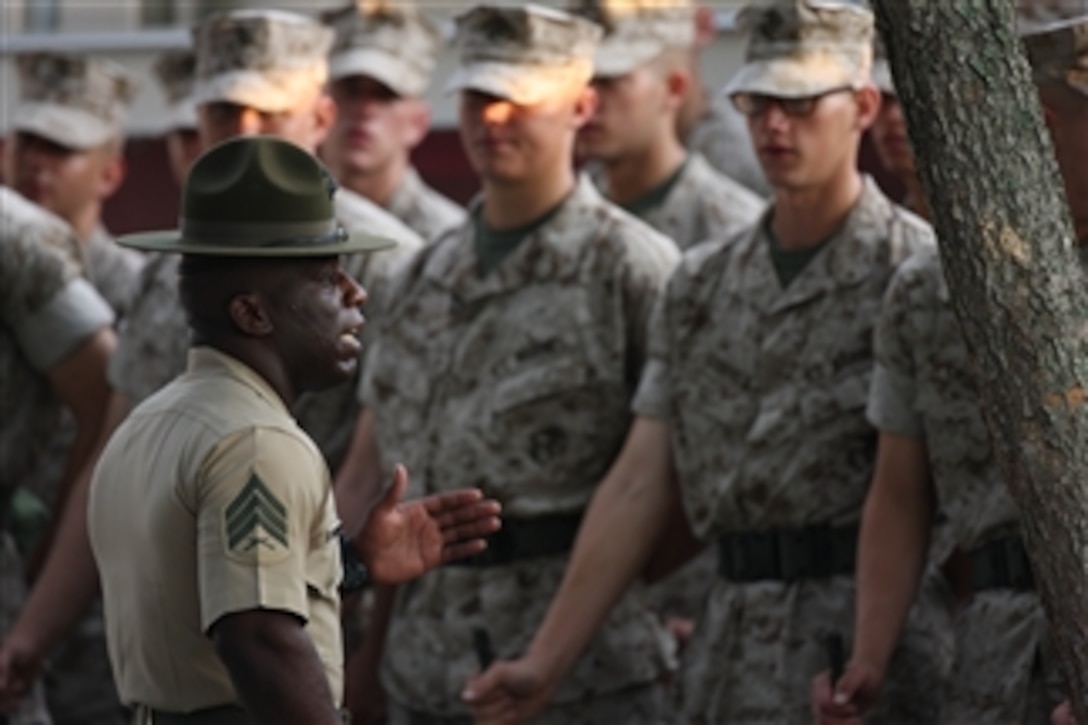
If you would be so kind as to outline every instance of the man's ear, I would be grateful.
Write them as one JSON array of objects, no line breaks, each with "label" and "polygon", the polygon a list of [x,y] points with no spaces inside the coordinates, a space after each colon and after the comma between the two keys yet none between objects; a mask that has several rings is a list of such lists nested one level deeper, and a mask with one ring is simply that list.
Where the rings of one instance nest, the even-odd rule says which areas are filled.
[{"label": "man's ear", "polygon": [[265,301],[260,295],[252,293],[234,295],[231,299],[228,308],[230,319],[234,326],[245,335],[253,337],[264,337],[274,332],[274,326]]},{"label": "man's ear", "polygon": [[111,149],[102,151],[108,156],[103,160],[99,184],[99,200],[105,200],[113,196],[121,186],[127,174],[127,164],[124,154],[123,148],[115,150]]},{"label": "man's ear", "polygon": [[595,113],[598,105],[599,99],[597,92],[592,86],[587,86],[579,92],[575,102],[573,118],[573,124],[575,129],[579,129],[587,123],[588,123]]},{"label": "man's ear", "polygon": [[858,113],[857,122],[860,131],[868,130],[876,120],[882,104],[882,94],[874,85],[868,84],[855,91]]},{"label": "man's ear", "polygon": [[313,148],[319,147],[325,140],[335,123],[338,111],[335,103],[327,91],[322,91],[314,103]]},{"label": "man's ear", "polygon": [[678,111],[684,104],[688,94],[692,87],[693,78],[691,73],[688,69],[680,67],[674,67],[669,70],[665,79],[670,108]]},{"label": "man's ear", "polygon": [[427,103],[421,99],[412,99],[410,109],[407,115],[407,125],[404,138],[408,149],[413,149],[424,140],[430,127],[431,111]]}]

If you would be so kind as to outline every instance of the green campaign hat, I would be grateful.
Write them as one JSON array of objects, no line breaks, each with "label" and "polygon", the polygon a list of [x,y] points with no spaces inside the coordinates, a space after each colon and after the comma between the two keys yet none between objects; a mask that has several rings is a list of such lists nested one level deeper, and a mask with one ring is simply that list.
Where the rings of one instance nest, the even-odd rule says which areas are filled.
[{"label": "green campaign hat", "polygon": [[337,187],[328,172],[314,156],[294,144],[275,137],[255,136],[231,139],[210,149],[195,162],[183,187],[180,229],[127,235],[116,240],[123,246],[146,250],[201,255],[247,257],[286,257],[325,256],[376,251],[393,247],[396,243],[392,239],[347,231],[335,218],[332,196]]}]

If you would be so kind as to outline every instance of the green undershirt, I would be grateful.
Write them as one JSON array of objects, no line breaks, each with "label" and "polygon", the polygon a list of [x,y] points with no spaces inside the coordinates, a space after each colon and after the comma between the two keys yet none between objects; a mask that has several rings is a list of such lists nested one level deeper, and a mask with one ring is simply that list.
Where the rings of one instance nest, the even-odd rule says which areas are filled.
[{"label": "green undershirt", "polygon": [[770,220],[768,220],[766,230],[771,258],[778,278],[783,289],[787,288],[801,273],[810,262],[817,256],[833,237],[829,237],[812,247],[798,250],[787,250],[782,248],[770,228]]},{"label": "green undershirt", "polygon": [[515,250],[521,242],[553,219],[563,205],[563,201],[541,216],[525,225],[511,229],[498,230],[488,227],[483,220],[481,211],[475,213],[475,233],[474,240],[478,263],[478,272],[480,277],[485,277],[497,268],[503,260]]},{"label": "green undershirt", "polygon": [[688,164],[688,160],[687,157],[676,171],[660,184],[641,197],[628,204],[619,204],[623,209],[640,218],[660,205],[667,198],[682,176]]}]

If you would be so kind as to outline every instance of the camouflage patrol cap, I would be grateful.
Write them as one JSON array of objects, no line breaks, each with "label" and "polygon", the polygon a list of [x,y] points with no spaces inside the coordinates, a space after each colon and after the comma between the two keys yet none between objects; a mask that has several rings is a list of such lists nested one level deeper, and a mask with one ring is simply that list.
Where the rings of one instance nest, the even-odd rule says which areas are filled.
[{"label": "camouflage patrol cap", "polygon": [[603,30],[596,24],[557,10],[532,4],[517,7],[479,6],[457,18],[457,43],[460,65],[448,82],[447,91],[473,90],[504,98],[520,105],[531,105],[587,84],[593,74],[593,56]]},{"label": "camouflage patrol cap", "polygon": [[1088,97],[1088,12],[1082,17],[1061,22],[1024,35],[1023,39],[1032,67],[1034,80],[1037,84],[1056,83],[1062,84]]},{"label": "camouflage patrol cap", "polygon": [[197,105],[218,102],[229,102],[272,113],[291,110],[322,88],[327,78],[327,54],[332,42],[333,31],[305,16],[279,10],[239,10],[213,16],[194,30],[194,46],[197,59],[194,94]]},{"label": "camouflage patrol cap", "polygon": [[146,250],[210,256],[271,257],[332,256],[385,249],[396,246],[393,240],[357,232],[349,232],[337,221],[332,199],[337,187],[330,174],[314,156],[291,142],[272,136],[237,137],[214,146],[197,159],[186,178],[182,194],[180,229],[146,232],[119,237],[122,246]]},{"label": "camouflage patrol cap", "polygon": [[746,63],[727,86],[727,93],[749,92],[781,97],[803,97],[817,95],[841,87],[860,87],[870,82],[874,20],[871,11],[856,4],[831,0],[768,0],[747,6],[739,16],[740,25],[749,35]]},{"label": "camouflage patrol cap", "polygon": [[189,50],[166,52],[159,56],[154,65],[154,71],[168,103],[168,121],[167,130],[197,128],[197,116],[193,93],[196,59],[195,54]]},{"label": "camouflage patrol cap", "polygon": [[695,5],[689,0],[572,0],[567,6],[569,11],[598,23],[604,28],[604,35],[596,51],[594,73],[598,77],[616,77],[625,75],[669,49],[689,49],[694,45],[696,37],[695,18]]},{"label": "camouflage patrol cap", "polygon": [[12,125],[14,129],[35,134],[68,148],[80,150],[89,149],[123,135],[128,108],[139,87],[135,78],[119,65],[104,59],[52,53],[36,53],[19,56],[17,63],[20,86],[20,99],[13,115]]},{"label": "camouflage patrol cap", "polygon": [[369,76],[403,97],[421,96],[429,84],[442,44],[442,37],[436,26],[409,4],[392,0],[361,0],[358,4],[322,16],[335,32],[335,38],[329,59],[329,75],[332,80],[357,75]]}]

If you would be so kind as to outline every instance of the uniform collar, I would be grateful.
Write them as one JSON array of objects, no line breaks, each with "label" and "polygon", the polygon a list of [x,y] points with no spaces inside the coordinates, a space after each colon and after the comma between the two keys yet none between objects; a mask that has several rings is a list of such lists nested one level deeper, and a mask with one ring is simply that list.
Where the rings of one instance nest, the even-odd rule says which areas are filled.
[{"label": "uniform collar", "polygon": [[236,358],[209,346],[190,347],[187,360],[187,373],[198,375],[213,374],[224,375],[249,388],[272,406],[290,417],[290,411],[283,400],[268,382],[256,371]]},{"label": "uniform collar", "polygon": [[893,207],[869,176],[863,180],[863,189],[840,230],[834,234],[792,283],[784,291],[775,272],[765,229],[774,207],[769,208],[753,228],[742,253],[748,257],[751,269],[742,282],[745,296],[752,298],[763,310],[774,312],[803,303],[835,288],[855,285],[867,278],[881,253],[880,243],[888,237]]},{"label": "uniform collar", "polygon": [[[478,273],[478,260],[475,248],[473,223],[464,224],[460,232],[434,250],[424,267],[423,276],[438,287],[446,289],[465,302],[515,290],[534,280],[543,278],[560,279],[576,273],[586,249],[586,241],[600,230],[588,222],[586,211],[605,202],[590,180],[583,175],[579,177],[571,193],[562,201],[556,214],[549,222],[533,232],[491,273],[481,279]],[[469,206],[469,219],[481,213],[482,197],[477,197]]]}]

